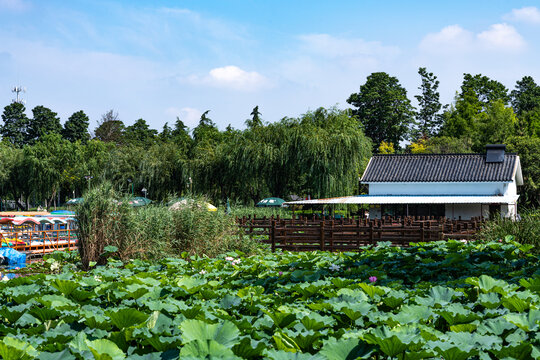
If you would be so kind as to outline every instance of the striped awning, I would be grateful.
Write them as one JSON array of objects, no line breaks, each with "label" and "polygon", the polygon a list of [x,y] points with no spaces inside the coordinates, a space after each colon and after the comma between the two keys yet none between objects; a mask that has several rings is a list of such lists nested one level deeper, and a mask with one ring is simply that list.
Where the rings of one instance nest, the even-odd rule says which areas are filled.
[{"label": "striped awning", "polygon": [[285,202],[286,205],[313,205],[336,204],[515,204],[520,196],[495,196],[473,195],[429,195],[409,196],[369,195],[360,195],[358,196],[352,196],[321,199],[306,200]]}]

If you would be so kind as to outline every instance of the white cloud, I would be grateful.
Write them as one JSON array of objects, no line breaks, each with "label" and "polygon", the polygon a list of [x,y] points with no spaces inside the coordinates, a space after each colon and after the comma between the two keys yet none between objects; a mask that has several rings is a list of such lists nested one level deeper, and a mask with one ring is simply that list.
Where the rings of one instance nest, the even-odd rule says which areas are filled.
[{"label": "white cloud", "polygon": [[[182,108],[174,107],[170,107],[165,110],[165,114],[175,119],[179,117],[181,121],[183,121],[186,126],[192,129],[197,126],[203,112],[195,108],[187,107]],[[169,125],[174,128],[174,122],[170,122]]]},{"label": "white cloud", "polygon": [[489,29],[478,34],[477,37],[480,42],[486,47],[491,49],[508,50],[518,50],[524,48],[526,44],[521,35],[517,32],[515,28],[507,24],[503,23],[504,24],[497,24],[491,25]]},{"label": "white cloud", "polygon": [[518,9],[514,9],[503,17],[505,20],[512,21],[528,23],[535,24],[540,24],[540,11],[538,8],[530,6],[532,7],[525,7]]},{"label": "white cloud", "polygon": [[255,91],[268,86],[269,82],[267,78],[260,74],[254,71],[248,72],[236,66],[230,65],[212,69],[206,76],[202,76],[193,75],[188,78],[188,81],[193,84],[204,85],[241,91]]},{"label": "white cloud", "polygon": [[440,31],[436,33],[430,33],[423,38],[419,45],[420,49],[429,52],[442,53],[460,51],[465,51],[471,48],[474,38],[473,34],[471,32],[464,29],[458,25],[451,25],[444,28]]},{"label": "white cloud", "polygon": [[21,0],[0,0],[0,9],[5,9],[18,11],[22,11],[27,9],[31,6],[25,1]]},{"label": "white cloud", "polygon": [[447,26],[437,33],[431,33],[426,35],[421,41],[419,45],[420,50],[428,53],[443,54],[454,54],[459,55],[465,53],[475,53],[486,50],[498,52],[505,52],[521,50],[526,47],[526,42],[516,29],[508,24],[503,23],[501,24],[492,24],[489,29],[476,34],[467,30],[458,25]]}]

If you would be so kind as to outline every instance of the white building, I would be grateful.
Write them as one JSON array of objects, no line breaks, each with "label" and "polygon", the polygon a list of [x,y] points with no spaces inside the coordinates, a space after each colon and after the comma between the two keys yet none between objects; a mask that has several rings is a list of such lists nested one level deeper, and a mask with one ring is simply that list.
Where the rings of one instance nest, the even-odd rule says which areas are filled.
[{"label": "white building", "polygon": [[414,154],[392,155],[374,155],[370,160],[360,182],[369,186],[368,195],[364,195],[327,199],[290,202],[289,204],[370,204],[369,218],[379,218],[386,215],[395,216],[431,216],[465,220],[482,216],[486,218],[498,213],[505,217],[515,219],[517,212],[517,186],[523,184],[520,162],[518,154],[505,153],[505,145],[486,145],[486,154]]}]

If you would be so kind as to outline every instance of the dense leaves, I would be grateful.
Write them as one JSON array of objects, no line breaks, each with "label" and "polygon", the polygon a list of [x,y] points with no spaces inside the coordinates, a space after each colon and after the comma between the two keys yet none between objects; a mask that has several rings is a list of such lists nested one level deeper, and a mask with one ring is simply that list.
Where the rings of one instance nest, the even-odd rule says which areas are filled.
[{"label": "dense leaves", "polygon": [[[426,358],[463,359],[538,358],[540,354],[539,328],[540,324],[540,278],[538,258],[527,254],[527,248],[508,240],[501,242],[463,244],[456,241],[420,244],[407,248],[392,248],[384,244],[361,253],[285,253],[248,257],[234,252],[215,259],[193,257],[182,259],[167,259],[154,263],[135,260],[125,263],[113,260],[88,272],[76,272],[71,264],[65,264],[61,273],[17,278],[0,284],[0,293],[4,302],[0,309],[0,354],[4,359],[41,358],[186,359],[215,358],[240,359],[323,359],[390,358],[419,359]],[[49,260],[45,265],[56,266]]]}]

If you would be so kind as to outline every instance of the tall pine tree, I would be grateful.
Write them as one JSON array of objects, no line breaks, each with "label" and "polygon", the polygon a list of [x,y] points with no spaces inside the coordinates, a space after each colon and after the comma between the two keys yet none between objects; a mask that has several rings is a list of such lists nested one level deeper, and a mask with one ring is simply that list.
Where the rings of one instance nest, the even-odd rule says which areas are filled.
[{"label": "tall pine tree", "polygon": [[419,109],[416,113],[417,126],[415,136],[416,138],[425,137],[429,138],[435,135],[442,124],[443,119],[439,111],[441,110],[442,106],[439,100],[440,96],[438,91],[439,83],[436,76],[433,73],[427,72],[426,68],[422,67],[418,69],[418,73],[421,77],[421,84],[419,88],[421,95],[417,95],[414,97],[418,100]]}]

